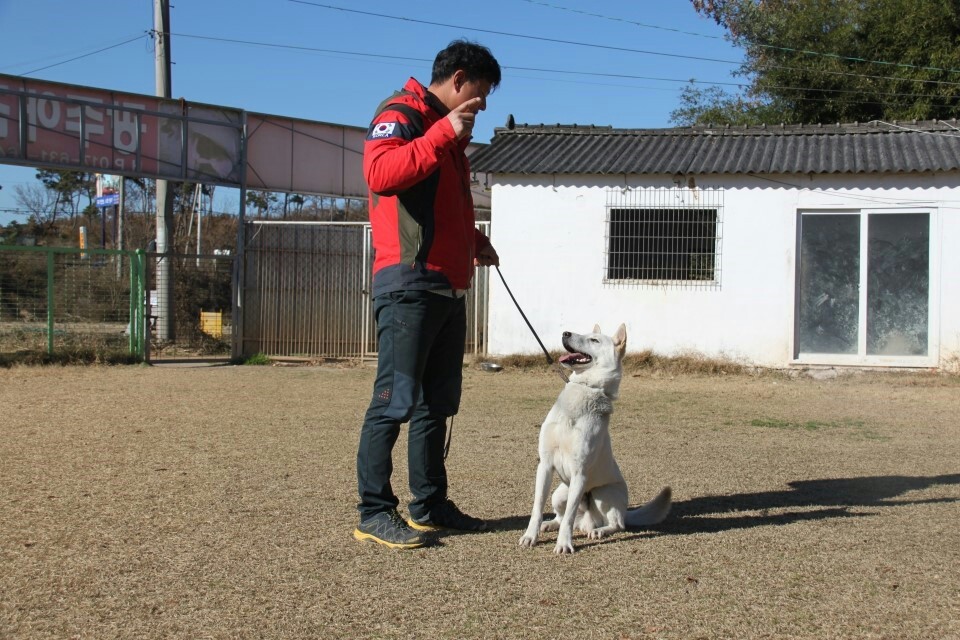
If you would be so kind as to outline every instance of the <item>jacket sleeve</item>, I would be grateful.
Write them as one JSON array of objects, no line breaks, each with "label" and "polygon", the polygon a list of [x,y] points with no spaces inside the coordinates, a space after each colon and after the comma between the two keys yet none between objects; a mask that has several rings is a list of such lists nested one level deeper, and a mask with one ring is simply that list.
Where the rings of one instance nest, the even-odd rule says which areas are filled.
[{"label": "jacket sleeve", "polygon": [[478,254],[482,250],[492,245],[488,237],[479,230],[475,228],[475,254]]},{"label": "jacket sleeve", "polygon": [[[445,151],[458,143],[449,119],[443,118],[435,123],[421,136],[415,137],[405,115],[394,111],[384,111],[373,120],[364,145],[363,164],[364,177],[371,191],[380,195],[395,195],[420,182],[436,170]],[[377,133],[390,130],[389,134]]]}]

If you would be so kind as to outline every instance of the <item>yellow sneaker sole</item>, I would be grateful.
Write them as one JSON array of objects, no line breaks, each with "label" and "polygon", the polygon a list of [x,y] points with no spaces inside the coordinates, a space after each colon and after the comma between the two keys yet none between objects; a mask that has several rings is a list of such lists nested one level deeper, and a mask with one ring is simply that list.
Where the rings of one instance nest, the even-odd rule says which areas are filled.
[{"label": "yellow sneaker sole", "polygon": [[436,532],[451,531],[467,533],[485,533],[487,529],[478,530],[460,529],[435,525],[419,524],[411,519],[407,519],[406,522],[413,529],[424,532]]},{"label": "yellow sneaker sole", "polygon": [[413,549],[422,547],[426,545],[426,541],[422,541],[409,543],[394,543],[379,538],[371,534],[363,532],[356,528],[353,533],[353,537],[360,542],[374,542],[393,549]]},{"label": "yellow sneaker sole", "polygon": [[428,532],[432,532],[449,530],[445,527],[434,525],[421,524],[417,523],[411,519],[407,519],[406,521],[409,526],[414,529],[419,531]]}]

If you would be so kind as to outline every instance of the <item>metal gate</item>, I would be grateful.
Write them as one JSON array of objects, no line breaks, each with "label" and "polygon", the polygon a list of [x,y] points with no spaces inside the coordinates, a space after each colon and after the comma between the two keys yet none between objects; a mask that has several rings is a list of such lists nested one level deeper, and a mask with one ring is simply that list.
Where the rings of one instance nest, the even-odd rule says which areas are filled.
[{"label": "metal gate", "polygon": [[[250,221],[244,227],[243,281],[241,295],[242,325],[240,351],[243,358],[258,354],[275,357],[302,358],[367,358],[375,356],[377,349],[376,329],[370,292],[373,253],[369,223]],[[488,269],[478,269],[467,302],[468,322],[466,352],[483,354],[486,349]],[[484,233],[489,233],[489,221],[477,224]]]},{"label": "metal gate", "polygon": [[[231,353],[233,336],[236,329],[232,313],[232,293],[235,258],[231,255],[211,254],[162,254],[151,252],[144,254],[146,291],[144,298],[149,329],[146,333],[145,358],[149,361],[180,359],[228,359]],[[165,259],[171,261],[166,271],[172,282],[169,291],[158,286],[158,270]],[[172,333],[164,334],[158,330],[163,309],[167,309],[171,316]],[[163,299],[166,294],[173,298],[168,302]]]}]

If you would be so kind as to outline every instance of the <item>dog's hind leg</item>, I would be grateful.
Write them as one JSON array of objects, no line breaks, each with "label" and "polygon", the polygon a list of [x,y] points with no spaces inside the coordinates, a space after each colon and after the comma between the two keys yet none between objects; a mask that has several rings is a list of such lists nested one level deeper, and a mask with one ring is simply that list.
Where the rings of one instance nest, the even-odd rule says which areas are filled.
[{"label": "dog's hind leg", "polygon": [[566,484],[561,482],[555,490],[551,500],[554,513],[554,518],[546,521],[541,524],[540,529],[540,533],[550,532],[558,530],[566,507],[568,488]]},{"label": "dog's hind leg", "polygon": [[[590,537],[594,529],[603,522],[593,510],[584,508],[583,503],[581,505],[578,516],[574,524],[574,531],[579,531]],[[588,498],[584,498],[583,502],[588,502]]]},{"label": "dog's hind leg", "polygon": [[[591,512],[590,506],[593,500],[590,492],[586,492],[581,499],[573,525],[573,531],[575,535],[579,531],[585,534],[589,534],[598,524],[602,524],[602,520]],[[562,515],[561,511],[556,519],[559,524]]]},{"label": "dog's hind leg", "polygon": [[584,529],[590,539],[599,539],[625,529],[625,519],[628,496],[626,484],[621,482],[606,485],[592,489],[589,504],[590,517],[597,526],[589,530]]}]

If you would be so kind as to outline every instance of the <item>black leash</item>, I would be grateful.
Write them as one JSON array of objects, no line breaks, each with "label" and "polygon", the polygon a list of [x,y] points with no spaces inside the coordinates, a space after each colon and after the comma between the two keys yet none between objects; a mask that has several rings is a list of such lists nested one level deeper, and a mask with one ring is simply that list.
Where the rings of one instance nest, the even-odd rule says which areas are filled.
[{"label": "black leash", "polygon": [[[498,274],[506,290],[514,304],[530,330],[533,334],[541,348],[549,365],[558,373],[565,383],[570,382],[559,364],[555,363],[523,311],[506,282],[500,270],[498,265],[494,265]],[[446,442],[444,447],[443,456],[444,462],[447,458],[452,438],[453,420],[453,416],[450,416],[449,426],[447,427]]]},{"label": "black leash", "polygon": [[449,452],[450,444],[452,439],[453,417],[454,416],[450,416],[449,426],[447,428],[447,434],[446,441],[443,452],[443,460],[446,460]]},{"label": "black leash", "polygon": [[559,364],[555,366],[555,362],[547,350],[514,296],[506,282],[500,270],[498,265],[494,265],[498,274],[506,290],[517,309],[530,330],[536,339],[544,354],[548,363],[561,377],[566,384],[569,381]]}]

